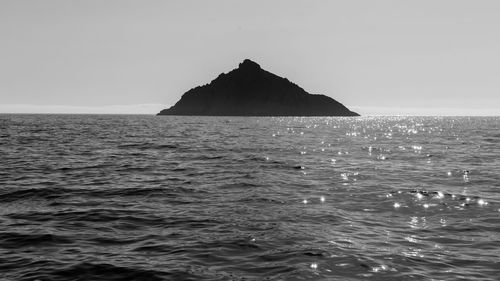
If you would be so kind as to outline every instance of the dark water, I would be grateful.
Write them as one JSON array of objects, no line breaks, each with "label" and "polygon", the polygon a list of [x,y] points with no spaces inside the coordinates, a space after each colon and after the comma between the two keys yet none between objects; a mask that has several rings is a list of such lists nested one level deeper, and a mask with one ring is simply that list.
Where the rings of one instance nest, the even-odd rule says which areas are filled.
[{"label": "dark water", "polygon": [[322,280],[500,280],[500,118],[404,117],[352,118],[237,118],[71,115],[0,115],[0,280]]}]

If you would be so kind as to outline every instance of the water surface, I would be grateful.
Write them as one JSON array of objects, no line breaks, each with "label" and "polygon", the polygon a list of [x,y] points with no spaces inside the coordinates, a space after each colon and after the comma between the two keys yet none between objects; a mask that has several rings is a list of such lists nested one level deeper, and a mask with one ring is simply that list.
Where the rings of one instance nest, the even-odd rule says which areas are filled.
[{"label": "water surface", "polygon": [[74,115],[0,115],[0,275],[6,280],[371,280],[496,280],[500,275],[500,117],[440,117],[270,118]]}]

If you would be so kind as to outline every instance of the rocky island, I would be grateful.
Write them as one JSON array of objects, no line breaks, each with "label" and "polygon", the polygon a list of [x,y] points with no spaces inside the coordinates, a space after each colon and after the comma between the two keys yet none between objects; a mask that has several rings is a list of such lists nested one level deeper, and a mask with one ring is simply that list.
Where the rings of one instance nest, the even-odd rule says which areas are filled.
[{"label": "rocky island", "polygon": [[359,114],[351,111],[343,105],[330,97],[324,95],[310,94],[300,87],[286,79],[264,70],[256,62],[246,59],[235,69],[227,73],[223,73],[208,84],[196,87],[184,93],[181,99],[172,107],[163,110],[157,115],[184,115],[207,116],[359,116]]}]

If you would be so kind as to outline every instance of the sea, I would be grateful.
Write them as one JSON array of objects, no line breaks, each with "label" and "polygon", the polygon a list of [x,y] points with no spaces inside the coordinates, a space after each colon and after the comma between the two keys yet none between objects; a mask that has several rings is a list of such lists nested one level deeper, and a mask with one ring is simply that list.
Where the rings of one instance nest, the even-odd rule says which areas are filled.
[{"label": "sea", "polygon": [[130,115],[46,115],[1,114],[0,119],[0,280],[353,280],[500,280],[500,117],[399,117],[395,116],[345,117],[197,117]]}]

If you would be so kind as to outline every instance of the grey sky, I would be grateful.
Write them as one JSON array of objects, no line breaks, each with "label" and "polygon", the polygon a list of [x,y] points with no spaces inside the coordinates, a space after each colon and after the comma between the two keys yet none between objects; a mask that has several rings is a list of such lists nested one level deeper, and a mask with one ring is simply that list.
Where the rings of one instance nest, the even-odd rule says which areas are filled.
[{"label": "grey sky", "polygon": [[233,69],[246,57],[261,64],[263,68],[294,81],[309,92],[329,95],[363,114],[384,113],[412,113],[440,114],[446,109],[447,114],[500,114],[500,1],[425,0],[413,1],[233,1],[198,1],[50,0],[38,1],[0,0],[0,112],[19,111],[64,111],[64,107],[86,111],[120,108],[129,112],[142,112],[149,104],[152,111],[174,104],[186,90],[198,85],[208,83],[220,73]]}]

